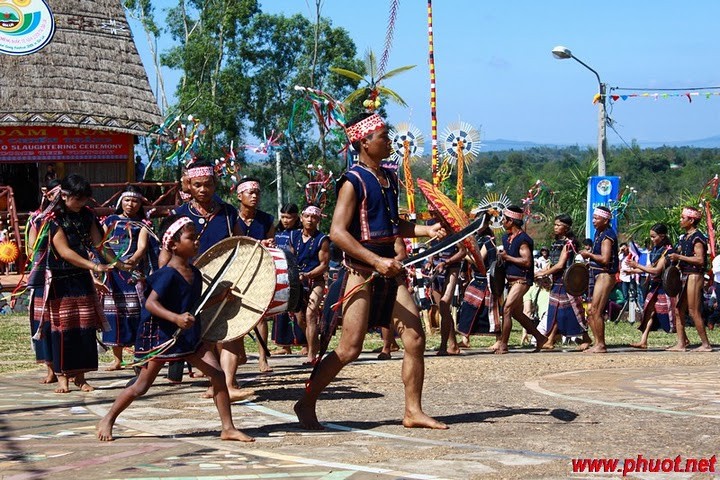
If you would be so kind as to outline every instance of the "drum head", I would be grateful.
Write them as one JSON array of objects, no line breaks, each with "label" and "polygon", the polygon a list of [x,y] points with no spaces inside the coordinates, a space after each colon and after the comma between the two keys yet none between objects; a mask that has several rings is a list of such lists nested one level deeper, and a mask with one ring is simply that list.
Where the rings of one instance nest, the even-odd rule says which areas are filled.
[{"label": "drum head", "polygon": [[489,275],[489,281],[490,289],[493,295],[500,297],[504,292],[506,280],[506,269],[504,263],[498,263],[497,260],[491,263],[488,273]]},{"label": "drum head", "polygon": [[[221,342],[228,341],[244,336],[253,329],[262,318],[274,296],[276,283],[276,271],[272,255],[255,240],[247,237],[230,237],[219,242],[205,252],[196,260],[195,266],[201,271],[204,289],[209,287],[213,279],[229,256],[235,256],[226,271],[217,281],[221,283],[215,288],[219,295],[216,299],[210,298],[208,307],[201,311],[200,320],[204,334],[203,339],[212,342]],[[235,284],[221,309],[222,295]],[[211,322],[209,329],[206,325]],[[212,322],[217,313],[217,318]]]},{"label": "drum head", "polygon": [[589,273],[588,266],[583,263],[574,263],[564,271],[563,282],[567,293],[573,296],[583,296],[587,291],[589,283]]},{"label": "drum head", "polygon": [[662,281],[663,287],[667,295],[672,297],[676,296],[681,293],[682,287],[682,279],[680,269],[674,265],[669,265],[664,271],[662,277]]}]

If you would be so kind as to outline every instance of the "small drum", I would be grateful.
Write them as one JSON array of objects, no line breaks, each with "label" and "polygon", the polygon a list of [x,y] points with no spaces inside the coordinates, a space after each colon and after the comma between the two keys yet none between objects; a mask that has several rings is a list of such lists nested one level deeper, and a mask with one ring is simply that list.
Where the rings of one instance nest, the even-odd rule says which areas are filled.
[{"label": "small drum", "polygon": [[666,294],[672,297],[676,296],[682,292],[682,277],[680,269],[674,265],[670,265],[664,269],[662,276],[662,284]]},{"label": "small drum", "polygon": [[587,292],[589,283],[589,269],[587,264],[583,263],[574,263],[566,269],[563,275],[563,282],[566,291],[569,295],[578,297],[583,295]]},{"label": "small drum", "polygon": [[[244,336],[254,328],[263,317],[288,311],[291,301],[297,302],[302,288],[299,281],[299,274],[292,258],[289,262],[285,251],[277,248],[264,247],[255,240],[248,237],[232,237],[220,241],[201,255],[194,264],[200,271],[206,289],[227,260],[232,257],[225,272],[217,281],[218,301],[210,300],[208,307],[201,312],[200,319],[204,331],[203,339],[212,342],[225,342]],[[230,288],[226,303],[221,301]]]}]

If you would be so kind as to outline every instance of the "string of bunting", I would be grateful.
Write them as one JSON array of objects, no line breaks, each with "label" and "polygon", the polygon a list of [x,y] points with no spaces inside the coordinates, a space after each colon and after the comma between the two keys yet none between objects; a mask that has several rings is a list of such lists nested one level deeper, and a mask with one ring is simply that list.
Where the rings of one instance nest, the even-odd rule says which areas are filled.
[{"label": "string of bunting", "polygon": [[[698,91],[689,91],[687,92],[679,92],[675,93],[661,92],[648,92],[625,94],[609,94],[608,96],[611,101],[616,102],[619,100],[625,101],[629,99],[635,99],[635,98],[656,100],[674,98],[683,98],[688,100],[691,104],[694,98],[702,98],[709,99],[715,96],[720,96],[720,92]],[[600,94],[598,93],[593,98],[593,104],[600,102]]]}]

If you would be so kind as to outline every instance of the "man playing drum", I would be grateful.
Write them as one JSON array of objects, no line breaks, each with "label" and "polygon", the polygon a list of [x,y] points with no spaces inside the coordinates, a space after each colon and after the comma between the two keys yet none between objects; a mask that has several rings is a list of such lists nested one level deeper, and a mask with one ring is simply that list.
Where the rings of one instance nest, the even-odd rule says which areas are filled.
[{"label": "man playing drum", "polygon": [[402,370],[402,377],[405,388],[405,408],[402,424],[408,428],[425,428],[446,429],[447,426],[424,413],[421,406],[421,397],[425,371],[424,364],[425,335],[419,317],[417,308],[407,288],[397,288],[404,284],[402,264],[395,259],[395,241],[398,236],[416,237],[425,236],[442,238],[447,234],[439,223],[431,226],[416,225],[398,218],[398,180],[395,173],[380,166],[380,161],[390,156],[391,146],[387,126],[378,114],[362,113],[349,122],[346,131],[353,148],[359,152],[359,162],[347,171],[337,183],[338,198],[330,231],[332,241],[345,253],[345,264],[348,270],[345,290],[342,294],[343,328],[338,347],[318,364],[312,378],[294,409],[303,428],[314,430],[324,429],[316,416],[316,404],[320,394],[345,366],[359,356],[369,324],[392,318],[405,346]]},{"label": "man playing drum", "polygon": [[704,280],[704,273],[707,269],[707,238],[697,227],[701,220],[702,216],[700,211],[692,207],[684,207],[680,219],[680,227],[686,231],[679,239],[675,251],[680,253],[671,253],[667,256],[671,262],[679,262],[679,267],[682,274],[683,288],[678,299],[678,314],[676,318],[677,341],[676,345],[668,349],[672,351],[685,351],[689,343],[684,328],[686,313],[690,314],[699,335],[702,344],[693,351],[706,352],[712,351],[712,347],[708,340],[702,316],[702,296]]},{"label": "man playing drum", "polygon": [[511,206],[504,209],[503,214],[502,224],[506,232],[502,237],[503,251],[498,253],[498,258],[506,265],[506,280],[509,288],[503,309],[502,334],[495,353],[500,354],[508,353],[508,344],[512,328],[512,318],[518,320],[528,333],[535,337],[538,352],[548,339],[539,332],[533,322],[523,311],[523,297],[533,283],[534,260],[532,256],[534,241],[522,228],[523,224],[523,210],[517,206]]},{"label": "man playing drum", "polygon": [[591,304],[588,313],[588,321],[594,336],[595,344],[585,351],[589,353],[606,353],[605,335],[605,328],[602,313],[607,305],[610,293],[615,285],[615,275],[618,271],[619,264],[618,259],[618,247],[617,236],[610,224],[612,213],[606,206],[598,206],[593,210],[592,222],[596,230],[592,248],[590,251],[584,250],[580,253],[583,258],[589,260],[589,273],[588,300]]}]

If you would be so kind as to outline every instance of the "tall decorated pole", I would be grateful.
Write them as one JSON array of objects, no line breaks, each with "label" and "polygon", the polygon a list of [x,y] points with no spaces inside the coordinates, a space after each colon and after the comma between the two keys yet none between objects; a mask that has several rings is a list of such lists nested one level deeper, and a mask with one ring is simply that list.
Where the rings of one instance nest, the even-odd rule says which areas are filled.
[{"label": "tall decorated pole", "polygon": [[434,52],[433,27],[432,14],[432,0],[428,0],[428,34],[429,56],[430,82],[431,129],[431,143],[432,147],[431,156],[431,167],[433,186],[439,186],[440,180],[438,173],[438,144],[437,123],[436,100],[436,78]]},{"label": "tall decorated pole", "polygon": [[466,167],[478,154],[481,148],[480,133],[476,129],[466,122],[459,122],[450,125],[442,134],[443,142],[443,162],[439,170],[439,179],[441,183],[448,179],[454,165],[456,169],[456,203],[459,208],[463,209],[464,197],[464,172]]},{"label": "tall decorated pole", "polygon": [[390,131],[391,144],[393,151],[391,159],[398,167],[402,161],[402,166],[406,191],[409,216],[411,220],[415,220],[414,181],[410,166],[413,161],[422,156],[424,149],[424,140],[421,131],[416,127],[407,123],[401,123]]}]

